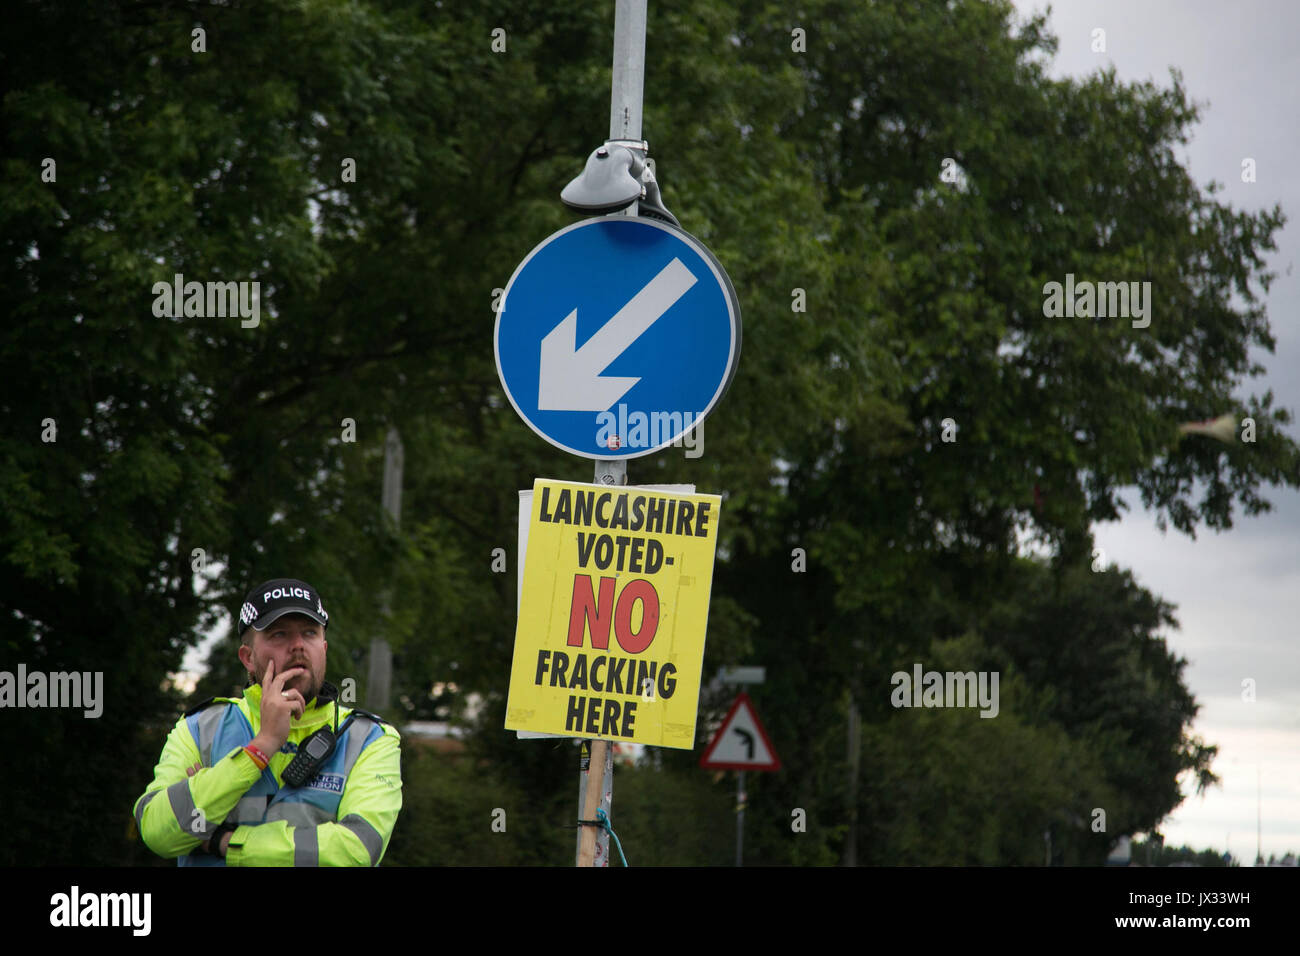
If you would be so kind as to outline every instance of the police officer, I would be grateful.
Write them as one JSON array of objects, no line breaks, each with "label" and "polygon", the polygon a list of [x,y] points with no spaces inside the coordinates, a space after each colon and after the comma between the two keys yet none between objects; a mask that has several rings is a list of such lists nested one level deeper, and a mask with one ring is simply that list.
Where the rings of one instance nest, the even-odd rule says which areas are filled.
[{"label": "police officer", "polygon": [[143,841],[156,853],[184,865],[256,866],[379,865],[401,808],[400,738],[396,730],[374,714],[338,705],[336,688],[325,681],[328,615],[317,591],[298,579],[273,579],[247,593],[240,611],[240,657],[251,681],[241,698],[211,698],[185,714],[170,732],[152,781],[133,810]]}]

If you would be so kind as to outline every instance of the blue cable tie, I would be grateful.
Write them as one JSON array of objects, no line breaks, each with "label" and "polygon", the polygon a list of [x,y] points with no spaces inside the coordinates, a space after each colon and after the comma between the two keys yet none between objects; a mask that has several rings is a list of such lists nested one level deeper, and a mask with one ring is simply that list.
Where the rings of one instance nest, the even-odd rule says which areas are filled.
[{"label": "blue cable tie", "polygon": [[613,830],[607,814],[602,808],[597,808],[597,821],[610,836],[614,841],[624,868],[628,867],[628,863],[621,847],[621,842]]}]

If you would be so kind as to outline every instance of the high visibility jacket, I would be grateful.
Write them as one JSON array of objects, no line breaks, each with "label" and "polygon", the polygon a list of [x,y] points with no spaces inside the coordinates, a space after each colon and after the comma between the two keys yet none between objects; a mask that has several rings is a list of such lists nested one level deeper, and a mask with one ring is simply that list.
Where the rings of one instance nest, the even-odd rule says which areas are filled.
[{"label": "high visibility jacket", "polygon": [[[375,866],[382,860],[401,806],[400,736],[394,728],[358,711],[346,731],[341,727],[353,710],[316,699],[300,718],[291,721],[290,736],[263,771],[242,747],[252,742],[260,726],[261,686],[252,684],[241,699],[218,698],[184,715],[170,732],[152,782],[134,806],[134,814],[142,839],[153,852],[187,866]],[[335,750],[315,778],[298,788],[282,785],[281,776],[304,739],[323,726],[333,727],[336,706],[341,732]],[[240,824],[231,835],[225,860],[195,850],[227,819]]]}]

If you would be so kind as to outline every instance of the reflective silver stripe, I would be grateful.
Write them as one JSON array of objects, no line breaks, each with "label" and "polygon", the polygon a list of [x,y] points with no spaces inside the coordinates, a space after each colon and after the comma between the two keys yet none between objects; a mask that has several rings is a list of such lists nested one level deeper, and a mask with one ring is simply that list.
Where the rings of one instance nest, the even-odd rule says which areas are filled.
[{"label": "reflective silver stripe", "polygon": [[241,798],[227,820],[243,824],[252,824],[261,823],[266,812],[269,799],[266,795]]},{"label": "reflective silver stripe", "polygon": [[[358,837],[369,854],[372,866],[377,866],[383,850],[383,841],[381,835],[372,825],[359,815],[353,814],[339,821],[342,826]],[[343,766],[343,773],[349,776],[352,768],[359,756],[367,738],[376,724],[372,719],[357,714],[349,731],[349,739]]]},{"label": "reflective silver stripe", "polygon": [[314,827],[334,820],[334,814],[306,801],[300,802],[281,802],[272,804],[266,812],[264,822],[283,821],[294,827]]},{"label": "reflective silver stripe", "polygon": [[301,827],[294,830],[294,867],[319,867],[319,854],[317,830],[313,827]]},{"label": "reflective silver stripe", "polygon": [[378,831],[369,823],[358,815],[352,814],[340,821],[341,825],[356,835],[361,841],[369,853],[372,866],[376,866],[383,849],[383,841]]},{"label": "reflective silver stripe", "polygon": [[162,792],[161,788],[150,792],[143,796],[137,805],[135,815],[137,826],[142,832],[143,829],[143,817],[145,809],[150,802]]},{"label": "reflective silver stripe", "polygon": [[[203,817],[195,816],[196,809],[187,779],[173,784],[167,787],[168,798],[174,815],[182,832],[202,839],[207,837],[212,824]],[[200,822],[204,823],[202,827],[195,827]]]},{"label": "reflective silver stripe", "polygon": [[197,742],[204,767],[212,767],[211,749],[225,713],[226,707],[214,703],[203,710],[198,716],[199,738]]},{"label": "reflective silver stripe", "polygon": [[375,722],[366,717],[358,715],[354,720],[348,734],[349,738],[342,769],[342,773],[347,777],[360,754],[365,741],[374,726]]}]

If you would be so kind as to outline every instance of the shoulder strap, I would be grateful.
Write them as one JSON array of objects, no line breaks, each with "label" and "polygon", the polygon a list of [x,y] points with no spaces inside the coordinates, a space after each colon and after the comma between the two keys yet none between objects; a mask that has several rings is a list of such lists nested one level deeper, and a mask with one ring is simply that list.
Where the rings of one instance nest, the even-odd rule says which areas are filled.
[{"label": "shoulder strap", "polygon": [[369,718],[378,723],[383,724],[390,723],[383,718],[371,712],[358,708],[351,708],[349,716],[361,716]]},{"label": "shoulder strap", "polygon": [[214,695],[201,702],[190,709],[185,711],[183,716],[188,717],[198,713],[219,700]]},{"label": "shoulder strap", "polygon": [[214,704],[229,704],[236,705],[240,702],[234,698],[214,696],[202,701],[183,713],[182,717],[189,717],[200,712]]}]

